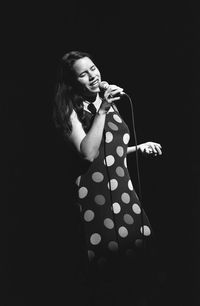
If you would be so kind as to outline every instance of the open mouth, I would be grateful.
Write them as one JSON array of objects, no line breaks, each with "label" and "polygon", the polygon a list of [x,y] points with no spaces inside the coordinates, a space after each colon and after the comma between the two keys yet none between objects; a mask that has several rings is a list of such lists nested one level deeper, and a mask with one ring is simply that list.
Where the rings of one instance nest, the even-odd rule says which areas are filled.
[{"label": "open mouth", "polygon": [[90,83],[91,88],[92,87],[96,87],[99,86],[99,80],[98,79]]}]

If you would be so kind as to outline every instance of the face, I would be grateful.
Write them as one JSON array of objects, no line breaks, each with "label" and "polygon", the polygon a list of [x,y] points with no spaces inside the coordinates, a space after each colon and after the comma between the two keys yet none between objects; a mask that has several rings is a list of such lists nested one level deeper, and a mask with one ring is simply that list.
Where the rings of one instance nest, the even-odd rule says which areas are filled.
[{"label": "face", "polygon": [[83,92],[87,95],[96,95],[97,92],[99,92],[99,84],[101,81],[101,76],[99,71],[95,64],[94,64],[90,58],[86,57],[79,59],[74,63],[73,67],[77,80],[81,86],[83,90]]}]

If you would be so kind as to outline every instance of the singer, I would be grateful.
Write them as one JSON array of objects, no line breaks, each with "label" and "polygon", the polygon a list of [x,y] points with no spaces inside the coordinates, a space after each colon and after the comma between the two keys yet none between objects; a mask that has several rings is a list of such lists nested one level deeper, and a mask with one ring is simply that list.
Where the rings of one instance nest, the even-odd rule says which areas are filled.
[{"label": "singer", "polygon": [[[71,148],[77,152],[77,158],[80,162],[79,173],[75,183],[77,187],[77,204],[80,209],[82,228],[84,235],[85,255],[88,271],[88,277],[95,293],[94,300],[97,294],[100,305],[113,305],[113,303],[122,305],[128,297],[122,297],[121,292],[123,288],[132,295],[133,300],[139,300],[144,292],[144,284],[148,282],[144,272],[148,261],[144,257],[153,238],[153,231],[147,216],[143,209],[130,177],[127,165],[127,155],[136,151],[136,146],[129,146],[130,135],[128,127],[118,111],[115,102],[119,103],[124,91],[121,87],[102,81],[100,71],[89,54],[85,52],[71,51],[63,56],[59,68],[59,77],[57,82],[53,115],[55,126],[61,130],[64,138]],[[151,156],[162,155],[162,149],[159,143],[149,141],[138,145],[137,148],[140,153]],[[114,283],[114,287],[110,290],[105,288]],[[97,293],[104,289],[104,294],[102,296]],[[93,300],[91,305],[96,305]],[[150,288],[150,282],[146,286]]]}]

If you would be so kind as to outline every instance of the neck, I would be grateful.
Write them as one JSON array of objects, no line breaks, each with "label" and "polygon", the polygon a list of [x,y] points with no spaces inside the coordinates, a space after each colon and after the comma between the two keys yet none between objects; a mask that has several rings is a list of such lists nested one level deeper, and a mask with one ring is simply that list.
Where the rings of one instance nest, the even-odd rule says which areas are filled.
[{"label": "neck", "polygon": [[97,99],[98,98],[98,94],[97,93],[93,94],[95,95],[85,96],[85,100],[90,103],[94,103]]}]

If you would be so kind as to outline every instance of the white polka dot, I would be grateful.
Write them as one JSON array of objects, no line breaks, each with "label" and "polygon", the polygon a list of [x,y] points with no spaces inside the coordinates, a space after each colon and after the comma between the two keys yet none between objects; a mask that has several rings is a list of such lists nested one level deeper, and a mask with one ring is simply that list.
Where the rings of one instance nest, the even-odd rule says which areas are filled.
[{"label": "white polka dot", "polygon": [[116,189],[118,187],[118,183],[116,179],[111,179],[109,183],[108,181],[108,189],[111,189],[112,191]]},{"label": "white polka dot", "polygon": [[128,183],[128,188],[132,191],[133,190],[133,186],[131,180],[129,180]]},{"label": "white polka dot", "polygon": [[129,224],[129,225],[134,223],[134,221],[131,215],[129,214],[125,214],[123,217],[123,218],[125,222],[125,223]]},{"label": "white polka dot", "polygon": [[76,185],[79,186],[80,184],[81,176],[79,176],[76,180]]},{"label": "white polka dot", "polygon": [[115,124],[111,122],[108,122],[108,124],[109,128],[113,130],[113,131],[117,131],[118,130],[118,126]]},{"label": "white polka dot", "polygon": [[127,145],[130,139],[130,137],[128,133],[125,133],[123,137],[123,141],[125,145],[126,144]]},{"label": "white polka dot", "polygon": [[125,176],[124,175],[124,169],[121,167],[117,167],[116,170],[117,175],[121,177]]},{"label": "white polka dot", "polygon": [[113,156],[112,155],[108,155],[105,159],[104,164],[106,164],[108,166],[112,166],[114,164],[115,160]]},{"label": "white polka dot", "polygon": [[149,236],[151,233],[151,232],[150,228],[146,225],[144,225],[144,226],[140,228],[141,233],[145,236]]},{"label": "white polka dot", "polygon": [[120,236],[123,238],[127,237],[128,233],[128,230],[123,226],[121,226],[118,231]]},{"label": "white polka dot", "polygon": [[102,182],[104,178],[103,174],[99,172],[94,172],[92,175],[92,180],[97,183]]},{"label": "white polka dot", "polygon": [[117,203],[113,203],[112,208],[113,206],[113,211],[116,215],[117,214],[121,211],[121,208],[119,204]]},{"label": "white polka dot", "polygon": [[130,202],[130,195],[127,193],[123,193],[121,196],[122,201],[127,204]]},{"label": "white polka dot", "polygon": [[84,220],[88,222],[92,221],[94,218],[94,212],[91,210],[87,210],[86,212],[85,210],[84,216]]},{"label": "white polka dot", "polygon": [[124,161],[124,165],[127,169],[127,158],[125,156]]},{"label": "white polka dot", "polygon": [[112,251],[117,251],[118,249],[118,243],[114,241],[110,241],[108,244],[108,248]]},{"label": "white polka dot", "polygon": [[122,121],[120,117],[118,115],[114,114],[113,117],[116,122],[121,123],[122,123]]},{"label": "white polka dot", "polygon": [[102,195],[96,195],[94,201],[95,199],[95,202],[99,205],[104,205],[105,203],[105,197]]},{"label": "white polka dot", "polygon": [[95,233],[91,235],[90,240],[91,244],[96,245],[100,243],[101,239],[101,238],[100,234],[96,233]]},{"label": "white polka dot", "polygon": [[93,260],[95,256],[95,255],[94,251],[90,250],[88,250],[88,255],[89,261]]},{"label": "white polka dot", "polygon": [[81,198],[81,199],[86,197],[88,193],[88,191],[86,187],[81,187],[78,192],[79,194],[79,198]]},{"label": "white polka dot", "polygon": [[113,134],[110,132],[106,132],[106,140],[105,138],[106,143],[110,143],[113,139]]},{"label": "white polka dot", "polygon": [[112,229],[114,227],[114,223],[113,222],[110,218],[106,218],[104,221],[104,226],[109,229]]},{"label": "white polka dot", "polygon": [[141,209],[139,205],[135,203],[135,204],[132,205],[132,209],[135,214],[140,214],[141,213]]},{"label": "white polka dot", "polygon": [[116,151],[118,155],[118,156],[122,157],[124,153],[124,151],[123,147],[119,146],[116,148]]}]

